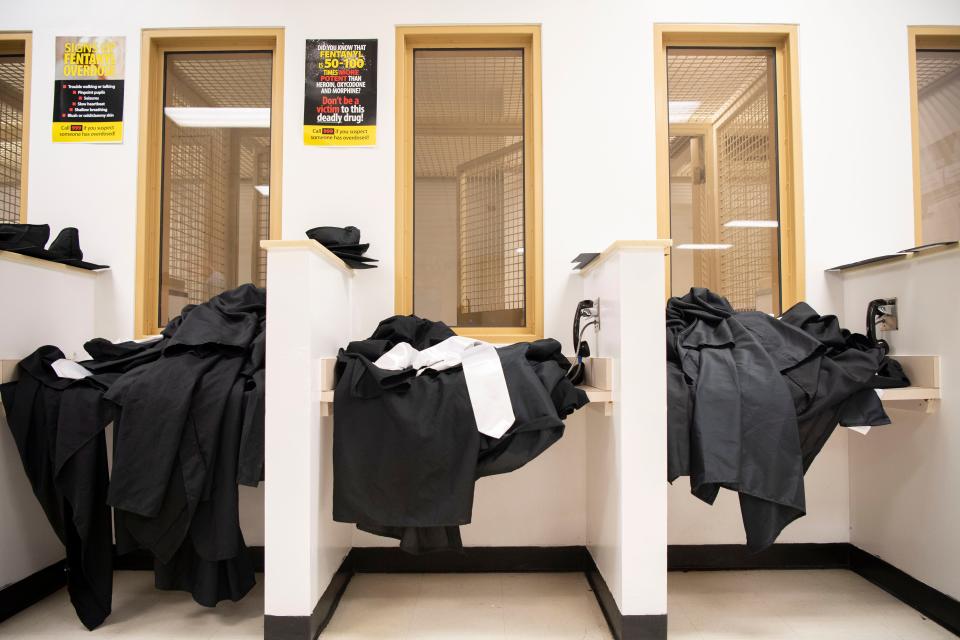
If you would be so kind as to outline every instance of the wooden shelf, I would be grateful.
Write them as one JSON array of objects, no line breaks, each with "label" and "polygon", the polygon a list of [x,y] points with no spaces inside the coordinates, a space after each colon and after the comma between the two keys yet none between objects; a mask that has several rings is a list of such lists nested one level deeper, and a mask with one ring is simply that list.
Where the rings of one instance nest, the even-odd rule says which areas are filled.
[{"label": "wooden shelf", "polygon": [[941,399],[941,392],[940,388],[920,387],[909,386],[911,387],[891,389],[883,389],[879,390],[883,402],[891,402],[921,400],[937,400]]},{"label": "wooden shelf", "polygon": [[940,357],[928,355],[909,355],[891,354],[891,357],[900,363],[911,382],[911,386],[902,388],[877,390],[882,402],[890,408],[899,409],[918,410],[927,413],[932,413],[938,410],[941,397],[940,368]]},{"label": "wooden shelf", "polygon": [[0,259],[39,268],[94,277],[93,276],[110,270],[109,266],[103,269],[92,270],[65,264],[12,252],[0,250]]},{"label": "wooden shelf", "polygon": [[10,382],[16,380],[16,368],[19,361],[18,359],[0,359],[0,384]]}]

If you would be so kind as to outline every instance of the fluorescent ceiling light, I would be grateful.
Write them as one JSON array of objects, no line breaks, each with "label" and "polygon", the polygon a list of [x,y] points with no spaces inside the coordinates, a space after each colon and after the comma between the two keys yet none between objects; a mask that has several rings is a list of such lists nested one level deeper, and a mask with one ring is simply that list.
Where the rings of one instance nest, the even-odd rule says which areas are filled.
[{"label": "fluorescent ceiling light", "polygon": [[228,108],[192,107],[164,107],[164,113],[180,127],[227,128],[270,128],[270,108]]},{"label": "fluorescent ceiling light", "polygon": [[672,124],[687,123],[701,106],[701,101],[668,101],[668,121]]},{"label": "fluorescent ceiling light", "polygon": [[733,228],[777,228],[779,225],[778,221],[772,220],[731,220],[723,224],[724,227]]},{"label": "fluorescent ceiling light", "polygon": [[269,197],[269,185],[257,185],[253,187],[259,194],[265,197]]},{"label": "fluorescent ceiling light", "polygon": [[732,248],[733,244],[709,243],[686,243],[677,245],[675,249],[698,250],[724,250]]}]

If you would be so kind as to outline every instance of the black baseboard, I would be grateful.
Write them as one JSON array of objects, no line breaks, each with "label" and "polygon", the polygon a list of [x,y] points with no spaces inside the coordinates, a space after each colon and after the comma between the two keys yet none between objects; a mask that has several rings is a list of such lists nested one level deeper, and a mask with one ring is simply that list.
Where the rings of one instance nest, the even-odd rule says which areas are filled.
[{"label": "black baseboard", "polygon": [[[467,547],[461,552],[439,552],[413,556],[395,547],[356,547],[351,550],[345,562],[355,573],[485,573],[508,572],[581,572],[586,575],[602,612],[616,640],[667,640],[667,615],[622,615],[609,589],[585,546],[567,546],[563,547]],[[274,638],[265,636],[269,640]]]},{"label": "black baseboard", "polygon": [[29,607],[66,586],[67,579],[66,572],[66,560],[61,560],[16,582],[11,584],[0,590],[0,623]]},{"label": "black baseboard", "polygon": [[[883,560],[851,545],[849,569],[881,588],[930,619],[936,622],[954,634],[960,636],[960,602],[941,592],[925,584]],[[948,559],[955,562],[955,557]]]},{"label": "black baseboard", "polygon": [[315,607],[311,615],[307,616],[286,616],[264,615],[264,640],[313,640],[318,636],[330,621],[354,573],[349,567],[349,561],[345,560],[334,575]]},{"label": "black baseboard", "polygon": [[850,553],[851,545],[847,543],[792,543],[776,544],[761,552],[749,552],[745,545],[724,544],[720,545],[669,545],[668,550],[668,571],[742,570],[761,569],[850,569]]},{"label": "black baseboard", "polygon": [[620,610],[602,575],[595,566],[590,570],[585,572],[588,581],[595,596],[602,613],[615,640],[667,640],[667,615],[623,615]]},{"label": "black baseboard", "polygon": [[931,620],[936,622],[960,637],[960,602],[913,577],[885,561],[862,550],[850,543],[802,544],[786,544],[776,544],[761,553],[749,553],[744,545],[671,545],[668,549],[668,570],[673,571],[735,570],[768,569],[844,569],[851,570],[889,593]]},{"label": "black baseboard", "polygon": [[355,572],[362,573],[466,573],[495,572],[584,572],[593,567],[593,561],[584,545],[561,547],[467,547],[461,552],[446,551],[414,555],[405,552],[396,547],[353,547],[348,556],[348,561]]},{"label": "black baseboard", "polygon": [[[412,572],[435,573],[478,572],[584,572],[611,629],[618,640],[660,640],[666,637],[667,615],[635,616],[622,614],[585,546],[564,547],[469,547],[462,553],[445,552],[418,556],[407,554],[394,547],[358,547],[352,549],[309,616],[265,616],[265,638],[272,640],[315,638],[329,621],[354,573],[395,573]],[[960,635],[960,602],[923,583],[890,564],[848,543],[824,544],[778,544],[763,552],[754,554],[741,545],[671,545],[668,549],[668,570],[675,571],[775,569],[847,569],[855,572],[955,634]],[[65,561],[60,561],[0,590],[0,622],[38,602],[66,585]],[[137,552],[115,557],[115,568],[119,570],[153,570],[153,558],[148,552]],[[263,547],[250,547],[257,571],[263,572],[264,556]]]}]

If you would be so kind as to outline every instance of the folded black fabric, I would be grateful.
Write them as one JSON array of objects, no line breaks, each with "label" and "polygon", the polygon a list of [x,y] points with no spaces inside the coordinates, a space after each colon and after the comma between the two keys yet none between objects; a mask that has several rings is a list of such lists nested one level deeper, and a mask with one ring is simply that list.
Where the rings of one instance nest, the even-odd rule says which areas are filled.
[{"label": "folded black fabric", "polygon": [[323,245],[336,254],[362,255],[369,249],[369,243],[358,244],[358,243],[351,244],[331,244]]},{"label": "folded black fabric", "polygon": [[358,260],[351,256],[343,255],[338,256],[348,266],[353,269],[370,269],[377,268],[377,264],[372,264],[368,262],[363,262]]},{"label": "folded black fabric", "polygon": [[[786,525],[806,513],[803,476],[837,425],[884,425],[890,422],[875,391],[878,370],[896,371],[879,348],[862,336],[841,328],[835,316],[821,316],[805,303],[798,303],[777,319],[760,312],[736,312],[723,297],[702,288],[693,288],[686,296],[669,299],[666,310],[668,401],[668,481],[689,474],[692,494],[711,504],[722,487],[738,492],[749,549],[760,550],[772,544]],[[910,384],[904,376],[894,382]]]},{"label": "folded black fabric", "polygon": [[[80,380],[60,379],[49,365],[64,355],[54,347],[42,347],[19,364],[19,380],[0,386],[0,392],[25,470],[52,526],[65,544],[69,569],[68,588],[78,617],[91,630],[103,622],[111,610],[113,541],[121,554],[143,548],[154,554],[157,588],[188,590],[201,605],[214,606],[219,600],[241,598],[255,583],[253,563],[239,527],[238,483],[256,485],[263,476],[266,291],[246,285],[187,308],[166,327],[161,338],[143,342],[113,343],[97,338],[84,345],[92,359],[80,363],[93,374]],[[114,422],[113,476],[108,480],[104,428]]]},{"label": "folded black fabric", "polygon": [[351,343],[338,354],[334,418],[334,483],[333,516],[336,521],[355,523],[360,529],[400,540],[402,550],[417,553],[462,547],[457,527],[471,521],[474,486],[477,478],[514,471],[538,456],[563,435],[563,418],[588,402],[585,392],[576,388],[564,375],[570,364],[560,353],[560,343],[551,339],[505,346],[498,349],[516,421],[499,440],[479,433],[461,366],[441,371],[387,371],[374,366],[374,361],[402,341],[421,351],[455,335],[446,325],[412,316],[395,316],[380,323],[370,339]]},{"label": "folded black fabric", "polygon": [[64,357],[58,348],[47,346],[39,349],[20,363],[18,381],[0,385],[0,391],[9,426],[31,485],[52,527],[66,548],[68,565],[67,582],[69,596],[82,623],[89,629],[98,627],[111,612],[112,588],[112,543],[110,510],[106,503],[108,479],[107,452],[104,430],[112,418],[110,408],[101,402],[102,386],[96,377],[79,380],[62,379],[52,370],[51,363]]},{"label": "folded black fabric", "polygon": [[331,251],[335,255],[345,260],[351,260],[357,262],[363,263],[367,263],[378,262],[379,260],[375,258],[368,257],[360,255],[356,255],[352,253],[344,253],[336,251]]}]

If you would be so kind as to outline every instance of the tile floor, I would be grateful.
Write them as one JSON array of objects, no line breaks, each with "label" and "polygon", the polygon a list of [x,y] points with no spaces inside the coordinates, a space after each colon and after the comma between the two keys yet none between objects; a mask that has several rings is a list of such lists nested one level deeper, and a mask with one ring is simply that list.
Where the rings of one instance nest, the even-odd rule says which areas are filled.
[{"label": "tile floor", "polygon": [[[611,636],[582,574],[442,574],[380,575],[368,574],[353,578],[334,617],[320,639],[334,640],[395,638],[492,639],[607,639]],[[697,572],[669,574],[669,640],[815,639],[820,640],[917,640],[954,638],[951,634],[851,572],[831,571]],[[138,639],[217,640],[262,638],[262,584],[240,603],[226,603],[211,611],[195,605],[187,594],[154,591],[150,572],[117,572],[113,613],[106,624],[91,634],[77,622],[64,590],[0,624],[0,639],[87,640],[99,637]]]}]

